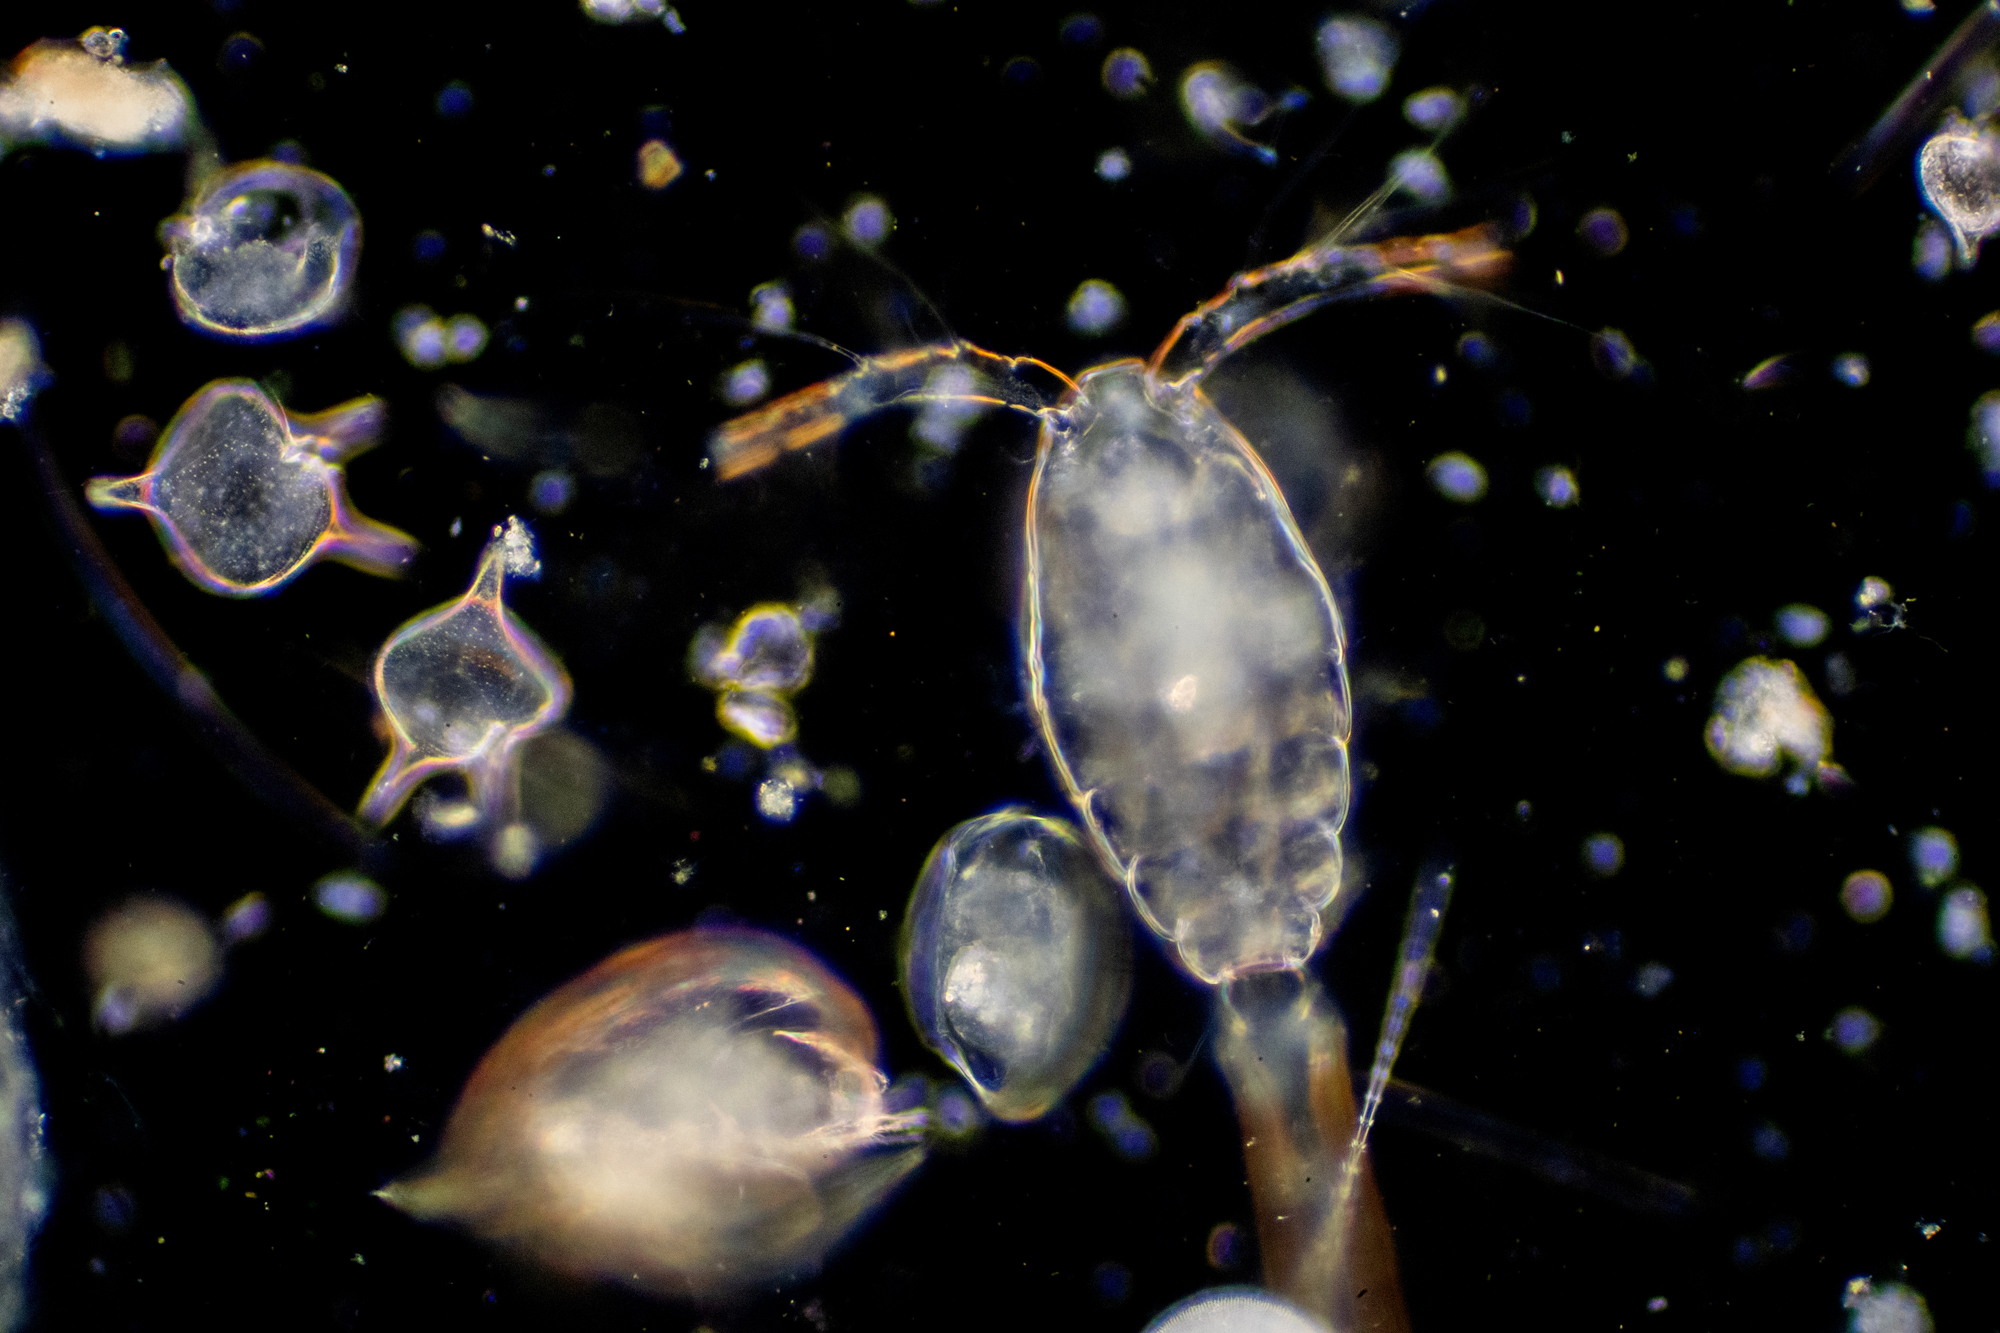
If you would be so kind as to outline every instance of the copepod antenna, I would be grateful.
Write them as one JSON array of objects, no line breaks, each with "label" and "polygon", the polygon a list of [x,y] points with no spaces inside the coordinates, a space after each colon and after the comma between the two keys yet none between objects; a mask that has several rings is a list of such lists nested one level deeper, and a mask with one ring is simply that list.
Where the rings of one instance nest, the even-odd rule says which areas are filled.
[{"label": "copepod antenna", "polygon": [[84,515],[39,428],[29,421],[22,426],[47,511],[71,564],[93,604],[136,663],[172,701],[212,755],[258,799],[295,819],[341,851],[370,861],[384,853],[385,845],[339,808],[291,766],[269,750],[227,706],[209,681],[186,657],[141,602]]},{"label": "copepod antenna", "polygon": [[[837,436],[853,422],[888,407],[929,402],[949,402],[1001,407],[1039,418],[1049,408],[1052,395],[1023,377],[1032,371],[1051,375],[1067,393],[1075,391],[1075,382],[1054,367],[1033,357],[1006,357],[961,341],[896,351],[866,358],[852,371],[784,396],[757,410],[723,423],[711,436],[709,456],[722,482],[762,469],[783,454]],[[940,389],[932,381],[932,371],[954,364],[968,372],[965,386]]]},{"label": "copepod antenna", "polygon": [[1349,1217],[1365,1160],[1367,1141],[1383,1101],[1392,1068],[1408,1033],[1409,1023],[1421,997],[1455,879],[1455,868],[1447,861],[1432,861],[1419,872],[1412,894],[1392,987],[1353,1134],[1335,1184],[1332,1236],[1335,1252],[1332,1271],[1341,1271]]}]

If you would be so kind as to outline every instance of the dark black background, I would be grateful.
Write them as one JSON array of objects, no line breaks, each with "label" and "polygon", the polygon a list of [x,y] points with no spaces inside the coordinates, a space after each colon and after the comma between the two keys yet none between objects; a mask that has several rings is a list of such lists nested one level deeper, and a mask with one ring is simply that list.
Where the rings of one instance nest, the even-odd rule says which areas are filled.
[{"label": "dark black background", "polygon": [[[529,469],[485,462],[437,422],[438,383],[629,414],[644,462],[541,521],[545,577],[509,595],[576,680],[572,721],[618,775],[602,824],[525,885],[496,880],[466,851],[424,845],[407,821],[375,865],[393,904],[365,930],[318,917],[305,888],[354,857],[231,777],[106,631],[64,557],[17,436],[1,437],[9,759],[0,840],[36,992],[29,1011],[60,1187],[34,1261],[39,1327],[655,1327],[1139,1327],[1173,1299],[1223,1279],[1203,1258],[1211,1227],[1251,1222],[1226,1092],[1203,1056],[1171,1098],[1140,1088],[1142,1056],[1195,1054],[1207,1001],[1145,944],[1130,1017],[1102,1065],[1051,1121],[946,1147],[812,1281],[704,1312],[556,1282],[386,1209],[368,1191],[422,1159],[477,1055],[535,998],[619,946],[720,911],[800,939],[848,977],[878,1014],[889,1072],[947,1076],[911,1033],[892,980],[900,908],[930,843],[950,824],[1010,799],[1057,807],[1013,674],[1016,527],[1033,441],[1015,421],[982,424],[951,469],[920,484],[897,416],[729,490],[698,468],[741,331],[664,298],[744,310],[753,284],[791,280],[805,328],[865,352],[941,335],[918,290],[962,337],[1074,368],[1149,345],[1237,269],[1284,255],[1365,194],[1414,135],[1395,105],[1427,83],[1481,84],[1492,94],[1443,150],[1459,199],[1396,224],[1443,230],[1537,202],[1502,304],[1414,299],[1334,309],[1259,345],[1216,388],[1283,480],[1348,616],[1358,700],[1351,852],[1370,891],[1318,965],[1359,1030],[1372,1031],[1416,858],[1448,839],[1462,883],[1401,1073],[1512,1122],[1695,1185],[1696,1216],[1649,1217],[1387,1125],[1377,1157],[1418,1329],[1528,1320],[1544,1328],[1839,1328],[1848,1277],[1909,1280],[1950,1330],[1993,1326],[1994,1148],[1977,1093],[1995,1055],[1992,971],[1943,957],[1894,829],[1953,827],[1978,879],[1993,796],[1988,504],[1964,437],[1968,407],[1996,378],[1967,332],[2000,297],[1984,269],[1928,286],[1910,268],[1919,204],[1902,158],[1858,201],[1833,191],[1826,173],[1961,16],[1910,17],[1889,1],[1633,6],[1436,2],[1408,21],[1396,84],[1305,173],[1298,167],[1345,116],[1316,77],[1313,5],[1100,5],[1107,43],[1077,51],[1057,39],[1067,5],[683,5],[688,32],[593,26],[571,4],[312,6],[21,4],[0,19],[0,49],[111,22],[183,74],[231,160],[292,140],[354,195],[368,229],[352,319],[298,342],[230,347],[184,330],[166,298],[154,228],[181,200],[181,162],[26,150],[0,164],[0,304],[37,324],[56,378],[35,413],[70,482],[139,464],[111,443],[121,416],[165,418],[207,379],[272,376],[303,411],[373,391],[391,402],[392,436],[351,471],[358,505],[429,546],[406,584],[324,567],[266,601],[225,603],[181,580],[137,520],[92,519],[140,598],[262,742],[345,808],[380,762],[363,678],[371,652],[402,619],[463,590],[485,528],[523,507]],[[694,629],[819,575],[845,598],[801,708],[805,753],[859,771],[859,806],[811,802],[790,828],[755,819],[748,784],[701,770],[724,740],[682,662]],[[1827,696],[1852,795],[1802,798],[1720,771],[1700,743],[1710,692],[1793,599],[1845,616],[1864,574],[1911,598],[1909,632],[1829,641],[1857,664],[1859,691]],[[205,1008],[171,1029],[114,1041],[91,1030],[80,935],[108,902],[150,888],[213,910],[256,888],[280,911]],[[1180,70],[1205,58],[1315,99],[1276,130],[1277,167],[1222,155],[1189,132],[1172,97]],[[410,369],[389,339],[391,313],[414,300],[497,325],[487,356],[447,375]],[[804,268],[788,240],[865,189],[895,210],[894,275],[849,255]],[[1082,1115],[1088,1094],[1123,1089],[1160,1137],[1151,1161],[1120,1162]],[[1062,304],[1084,277],[1114,281],[1132,314],[1101,344],[1067,333]],[[1486,462],[1492,494],[1460,511],[1425,486],[1422,464],[1449,447]],[[1899,905],[1872,928],[1845,919],[1834,892],[1861,865],[1891,874]],[[1095,69],[1112,45],[1144,49],[1161,83],[1136,105],[1107,97]],[[1648,385],[1594,373],[1583,330],[1622,328],[1652,367]],[[657,196],[634,184],[635,148],[661,134],[690,170]],[[1822,1037],[1835,1010],[1860,1003],[1886,1024],[1865,1060]],[[1581,213],[1618,208],[1632,243],[1606,260],[1577,241]],[[820,349],[765,344],[782,388],[838,369]],[[1627,868],[1600,882],[1579,866],[1580,839],[1602,829],[1623,837]],[[1583,506],[1548,510],[1528,480],[1546,462],[1577,470]],[[1753,396],[1736,378],[1785,350],[1806,369],[1795,385]],[[1850,391],[1823,370],[1839,351],[1868,354],[1874,382]],[[1468,327],[1506,353],[1483,374],[1451,354]],[[433,99],[453,79],[472,88],[472,114],[446,122]],[[1768,1120],[1790,1138],[1785,1161],[1753,1155],[1751,1132]],[[1090,169],[1116,143],[1138,166],[1116,189]],[[1677,977],[1651,1002],[1630,987],[1647,960]],[[420,264],[411,243],[427,227],[447,236],[444,258]],[[1446,642],[1470,611],[1487,627],[1475,648]],[[1770,1067],[1761,1092],[1737,1086],[1746,1056]],[[111,342],[130,352],[128,383],[104,374]],[[1107,1300],[1103,1264],[1130,1272],[1123,1301]],[[1528,421],[1502,424],[1504,392],[1526,397]]]}]

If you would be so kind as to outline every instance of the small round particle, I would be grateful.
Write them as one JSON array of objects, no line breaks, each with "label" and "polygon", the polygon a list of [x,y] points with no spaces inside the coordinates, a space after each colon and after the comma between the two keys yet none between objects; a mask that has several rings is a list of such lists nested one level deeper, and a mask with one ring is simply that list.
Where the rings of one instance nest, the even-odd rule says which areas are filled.
[{"label": "small round particle", "polygon": [[1488,486],[1487,474],[1482,465],[1463,452],[1451,451],[1434,458],[1426,468],[1427,478],[1442,497],[1459,504],[1472,504],[1483,498]]},{"label": "small round particle", "polygon": [[1671,683],[1679,683],[1687,679],[1690,672],[1690,664],[1684,656],[1674,656],[1664,662],[1661,669],[1663,678]]},{"label": "small round particle", "polygon": [[1625,849],[1621,839],[1612,833],[1602,832],[1587,837],[1582,844],[1581,855],[1584,866],[1592,873],[1603,878],[1615,876],[1622,868],[1625,861]]},{"label": "small round particle", "polygon": [[1565,508],[1575,506],[1580,500],[1580,488],[1576,476],[1569,468],[1560,466],[1549,466],[1537,470],[1534,479],[1535,490],[1546,505],[1555,508]]},{"label": "small round particle", "polygon": [[1414,128],[1430,133],[1440,133],[1452,127],[1463,113],[1464,101],[1453,89],[1440,86],[1425,89],[1410,95],[1403,104],[1404,117]]},{"label": "small round particle", "polygon": [[683,174],[685,168],[665,140],[651,139],[642,144],[638,151],[637,158],[639,182],[643,188],[653,191],[663,190]]},{"label": "small round particle", "polygon": [[1816,646],[1824,640],[1829,630],[1830,621],[1825,613],[1809,604],[1793,603],[1780,608],[1774,616],[1775,627],[1782,638],[1793,647],[1808,648]]},{"label": "small round particle", "polygon": [[1893,903],[1893,888],[1887,877],[1878,871],[1866,869],[1853,872],[1843,882],[1839,895],[1843,908],[1853,920],[1866,924],[1878,921],[1887,915]]},{"label": "small round particle", "polygon": [[1086,337],[1100,336],[1110,331],[1122,322],[1126,313],[1126,301],[1116,287],[1102,280],[1092,279],[1081,283],[1072,295],[1066,307],[1066,319],[1071,330]]},{"label": "small round particle", "polygon": [[843,216],[843,230],[852,242],[872,249],[886,239],[894,224],[893,218],[886,204],[873,196],[864,196],[854,201]]},{"label": "small round particle", "polygon": [[1993,956],[1990,919],[1986,897],[1982,891],[1970,885],[1961,885],[1944,896],[1937,919],[1937,935],[1940,948],[1951,958],[1989,964]]},{"label": "small round particle", "polygon": [[1959,851],[1955,836],[1945,829],[1933,826],[1919,829],[1909,836],[1908,851],[1912,866],[1922,886],[1930,890],[1941,886],[1955,875],[1959,864]]},{"label": "small round particle", "polygon": [[1110,94],[1126,101],[1142,97],[1149,91],[1154,79],[1152,68],[1145,55],[1137,50],[1129,47],[1114,50],[1106,57],[1101,70],[1102,84]]},{"label": "small round particle", "polygon": [[1620,253],[1629,243],[1629,230],[1622,216],[1615,209],[1599,208],[1586,213],[1578,224],[1577,233],[1587,246],[1601,256],[1609,257]]},{"label": "small round particle", "polygon": [[1859,1007],[1849,1007],[1836,1013],[1829,1029],[1830,1038],[1845,1054],[1856,1055],[1866,1052],[1881,1036],[1881,1024],[1871,1013]]},{"label": "small round particle", "polygon": [[1106,150],[1098,157],[1095,168],[1096,174],[1103,180],[1114,183],[1127,179],[1131,174],[1133,169],[1131,159],[1123,148],[1113,147]]},{"label": "small round particle", "polygon": [[312,895],[315,906],[328,917],[352,925],[366,924],[380,918],[386,907],[387,901],[385,892],[370,879],[357,872],[335,872],[324,877],[313,886]]}]

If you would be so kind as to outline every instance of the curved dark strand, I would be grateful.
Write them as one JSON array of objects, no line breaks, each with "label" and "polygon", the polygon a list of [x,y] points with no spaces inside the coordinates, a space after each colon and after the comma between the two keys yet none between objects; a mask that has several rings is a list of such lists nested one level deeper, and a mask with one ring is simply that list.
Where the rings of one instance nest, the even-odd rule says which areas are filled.
[{"label": "curved dark strand", "polygon": [[[721,481],[728,481],[765,467],[781,455],[839,435],[849,424],[886,407],[937,400],[991,405],[1037,416],[1049,406],[1052,396],[1022,378],[1026,372],[1039,371],[1056,378],[1065,393],[1076,391],[1074,382],[1050,365],[1033,358],[1004,357],[965,342],[903,350],[867,358],[857,369],[779,398],[765,407],[723,423],[711,437],[710,457]],[[954,363],[966,366],[974,374],[974,393],[930,394],[924,390],[933,369]]]},{"label": "curved dark strand", "polygon": [[[1520,1127],[1423,1087],[1393,1078],[1385,1083],[1378,1111],[1380,1121],[1419,1132],[1489,1158],[1523,1168],[1551,1182],[1585,1193],[1635,1212],[1675,1216],[1691,1216],[1701,1204],[1694,1187],[1655,1174],[1593,1150],[1576,1147]],[[1355,1073],[1357,1095],[1366,1090],[1365,1076]]]},{"label": "curved dark strand", "polygon": [[1951,99],[1958,90],[1958,77],[1965,65],[2000,40],[2000,0],[1983,0],[1961,23],[1862,138],[1850,146],[1831,166],[1835,186],[1851,198],[1867,191],[1943,102]]},{"label": "curved dark strand", "polygon": [[91,526],[39,430],[31,424],[22,429],[49,518],[75,572],[95,608],[135,662],[169,698],[212,755],[260,801],[290,817],[327,844],[369,863],[381,857],[384,845],[290,766],[267,749],[226,705],[203,674],[189,662],[139,600]]},{"label": "curved dark strand", "polygon": [[1497,228],[1484,224],[1453,233],[1348,246],[1327,240],[1286,260],[1236,276],[1224,291],[1181,319],[1149,360],[1149,377],[1178,385],[1196,380],[1226,355],[1330,302],[1492,280],[1506,271],[1512,255],[1501,246]]}]

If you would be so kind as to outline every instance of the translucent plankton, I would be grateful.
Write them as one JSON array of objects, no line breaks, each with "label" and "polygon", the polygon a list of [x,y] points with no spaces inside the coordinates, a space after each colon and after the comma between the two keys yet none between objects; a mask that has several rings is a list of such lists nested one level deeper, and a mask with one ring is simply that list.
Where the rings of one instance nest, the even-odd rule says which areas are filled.
[{"label": "translucent plankton", "polygon": [[1342,98],[1357,105],[1373,101],[1387,89],[1401,46],[1393,31],[1380,21],[1353,15],[1337,15],[1326,20],[1317,31],[1315,40],[1318,56],[1328,87]]},{"label": "translucent plankton", "polygon": [[640,943],[607,959],[535,1004],[489,1050],[464,1086],[435,1159],[379,1196],[418,1219],[451,1222],[562,1272],[623,1282],[656,1294],[714,1296],[811,1268],[920,1161],[922,1113],[889,1113],[874,1021],[860,998],[809,954],[782,939],[749,930],[693,930]]},{"label": "translucent plankton", "polygon": [[170,898],[149,896],[131,899],[107,911],[90,926],[85,939],[85,965],[93,990],[93,1018],[102,1030],[117,1035],[176,1020],[203,1002],[222,978],[222,947],[207,919],[186,905]]},{"label": "translucent plankton", "polygon": [[172,151],[182,148],[199,125],[188,89],[164,61],[127,65],[123,57],[127,35],[120,29],[93,28],[78,38],[37,41],[19,54],[0,78],[0,156],[19,143],[43,143],[73,147],[103,155]]},{"label": "translucent plankton", "polygon": [[534,863],[533,835],[519,818],[521,743],[555,725],[565,715],[571,696],[570,680],[550,652],[503,603],[506,578],[534,576],[540,569],[527,528],[515,517],[502,527],[495,527],[467,594],[411,620],[395,632],[376,655],[371,677],[372,689],[391,736],[391,750],[360,803],[361,818],[380,825],[392,819],[418,784],[443,771],[460,772],[491,840],[495,863],[506,874],[526,874]]},{"label": "translucent plankton", "polygon": [[717,716],[724,728],[766,750],[782,745],[796,737],[796,720],[788,698],[810,681],[813,665],[812,639],[796,607],[768,602],[749,608],[730,627],[708,626],[698,632],[690,647],[689,670],[697,681],[718,693]]},{"label": "translucent plankton", "polygon": [[1801,795],[1813,781],[1825,785],[1845,777],[1831,758],[1833,721],[1795,664],[1790,661],[1753,657],[1738,664],[1720,682],[1704,738],[1711,754],[1727,771],[1760,779],[1787,771],[1786,789]]},{"label": "translucent plankton", "polygon": [[352,200],[332,178],[295,164],[260,159],[230,167],[213,177],[185,213],[162,223],[162,237],[168,251],[171,288],[181,320],[197,330],[220,337],[257,341],[290,336],[332,321],[343,312],[353,281],[361,243],[361,220]]},{"label": "translucent plankton", "polygon": [[276,591],[318,560],[331,559],[380,576],[400,575],[419,550],[415,538],[358,514],[347,495],[344,464],[374,445],[387,419],[383,401],[367,396],[315,414],[290,414],[252,380],[219,380],[206,385],[187,401],[162,432],[147,471],[132,477],[93,477],[85,488],[88,501],[101,511],[135,510],[148,516],[174,564],[195,584],[223,596],[252,597]]},{"label": "translucent plankton", "polygon": [[1065,822],[1011,807],[955,826],[932,850],[911,897],[901,933],[903,992],[917,1030],[928,1046],[959,1070],[995,1117],[1012,1121],[1034,1120],[1062,1099],[1097,1060],[1124,1013],[1130,982],[1130,938],[1116,885],[1109,881],[1079,831]]},{"label": "translucent plankton", "polygon": [[1924,200],[1949,229],[1961,267],[1975,265],[1982,241],[2000,227],[2000,137],[1987,122],[1971,122],[1953,111],[1944,124],[1918,151],[1917,174]]}]

